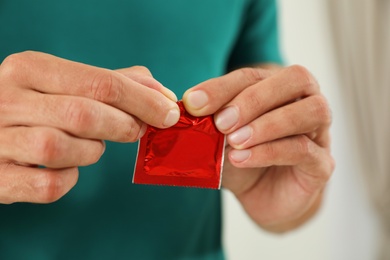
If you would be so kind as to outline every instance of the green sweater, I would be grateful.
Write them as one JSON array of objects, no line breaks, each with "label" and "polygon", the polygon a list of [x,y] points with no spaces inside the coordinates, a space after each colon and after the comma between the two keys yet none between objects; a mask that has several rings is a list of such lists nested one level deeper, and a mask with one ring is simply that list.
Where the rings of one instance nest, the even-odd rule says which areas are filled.
[{"label": "green sweater", "polygon": [[[65,1],[43,0],[0,0],[0,60],[13,53],[28,50],[37,50],[80,62],[112,69],[141,65],[148,67],[156,79],[175,92],[180,99],[185,90],[202,81],[222,75],[229,69],[261,62],[280,62],[277,34],[275,0],[173,0],[169,1],[155,0],[69,0]],[[221,200],[220,191],[212,190],[175,187],[136,185],[131,183],[137,148],[137,144],[121,144],[108,142],[105,154],[97,164],[82,168],[78,184],[64,197],[57,202],[47,205],[20,203],[9,205],[0,205],[0,259],[224,259],[221,242]]]}]

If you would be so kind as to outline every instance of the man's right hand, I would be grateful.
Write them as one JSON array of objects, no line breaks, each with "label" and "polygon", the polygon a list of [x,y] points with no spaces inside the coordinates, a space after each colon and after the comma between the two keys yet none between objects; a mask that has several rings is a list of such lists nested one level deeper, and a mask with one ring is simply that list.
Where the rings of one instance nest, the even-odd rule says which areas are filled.
[{"label": "man's right hand", "polygon": [[[162,128],[170,127],[178,121],[179,113],[175,95],[153,78],[148,69],[139,66],[113,71],[66,60],[46,54],[35,52],[23,52],[7,57],[0,66],[0,203],[7,204],[17,202],[49,203],[57,200],[67,193],[76,183],[78,178],[78,166],[85,166],[97,162],[105,150],[104,140],[120,142],[134,142],[142,136],[146,129],[146,124]],[[38,169],[37,165],[46,166]]]}]

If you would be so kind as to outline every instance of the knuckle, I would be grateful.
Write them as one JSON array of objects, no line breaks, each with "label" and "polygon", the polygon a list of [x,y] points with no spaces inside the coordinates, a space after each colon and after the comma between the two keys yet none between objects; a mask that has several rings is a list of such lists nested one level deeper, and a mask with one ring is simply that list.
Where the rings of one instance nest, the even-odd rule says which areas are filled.
[{"label": "knuckle", "polygon": [[104,71],[97,73],[92,79],[91,88],[91,92],[93,99],[109,104],[114,104],[120,102],[121,92],[123,86],[120,80],[108,71]]},{"label": "knuckle", "polygon": [[85,166],[97,163],[103,154],[105,149],[105,145],[103,142],[103,141],[96,140],[93,145],[90,146],[90,148],[85,156],[86,160],[84,163],[79,163],[80,166]]},{"label": "knuckle", "polygon": [[6,114],[12,112],[15,108],[18,105],[22,105],[24,104],[20,104],[19,97],[19,93],[15,91],[11,90],[2,90],[4,89],[0,90],[0,118],[2,118],[1,122],[0,120],[0,125],[5,125],[7,120],[6,119]]},{"label": "knuckle", "polygon": [[124,139],[119,141],[124,141],[124,142],[128,141],[129,142],[133,142],[137,141],[137,137],[139,136],[139,133],[141,129],[140,127],[135,120],[130,120],[129,125],[128,123],[129,127],[125,129],[127,130],[126,131],[124,137]]},{"label": "knuckle", "polygon": [[96,149],[94,154],[95,155],[91,156],[91,162],[86,165],[88,165],[97,163],[100,159],[104,152],[104,148],[102,146],[100,149]]},{"label": "knuckle", "polygon": [[323,165],[319,170],[318,178],[320,183],[326,183],[331,177],[335,168],[335,161],[333,157],[331,156],[330,155],[327,159],[328,166],[325,162]]},{"label": "knuckle", "polygon": [[29,62],[29,57],[28,59],[29,53],[27,52],[21,52],[23,53],[18,53],[12,54],[6,57],[1,64],[0,69],[0,71],[2,78],[16,78],[20,76],[22,68],[26,66]]},{"label": "knuckle", "polygon": [[254,93],[247,93],[246,96],[247,101],[245,101],[246,105],[250,111],[262,111],[264,108],[264,104],[265,104],[259,95],[261,93],[256,92]]},{"label": "knuckle", "polygon": [[51,203],[56,201],[62,197],[62,191],[63,183],[62,179],[58,174],[48,171],[43,174],[36,182],[34,188],[38,196],[38,200],[42,203]]},{"label": "knuckle", "polygon": [[314,97],[315,109],[315,116],[321,121],[326,125],[330,125],[332,121],[332,114],[329,106],[327,101],[325,97],[321,95],[318,95]]},{"label": "knuckle", "polygon": [[61,152],[60,145],[61,143],[59,139],[58,135],[57,135],[51,131],[42,130],[37,132],[32,136],[33,140],[33,148],[37,163],[43,165],[50,165],[55,159],[59,157]]},{"label": "knuckle", "polygon": [[239,70],[242,75],[248,82],[255,83],[264,79],[264,74],[263,76],[261,72],[260,74],[260,70],[255,68],[243,68]]},{"label": "knuckle", "polygon": [[293,65],[289,67],[293,74],[303,79],[308,80],[311,78],[311,74],[304,66],[298,65]]},{"label": "knuckle", "polygon": [[143,66],[138,65],[134,66],[131,68],[135,73],[148,75],[149,76],[153,75],[152,74],[148,68],[144,66]]},{"label": "knuckle", "polygon": [[318,85],[316,80],[308,69],[300,65],[293,65],[289,67],[289,69],[296,79],[301,85],[302,86],[305,93],[303,93],[304,95],[310,93],[317,90],[318,89]]},{"label": "knuckle", "polygon": [[301,135],[297,137],[297,146],[296,148],[299,154],[305,157],[312,158],[315,152],[315,150],[312,141],[305,135]]},{"label": "knuckle", "polygon": [[92,106],[88,103],[81,101],[77,101],[73,100],[65,105],[65,121],[71,128],[79,133],[85,133],[93,124],[99,116],[99,110],[97,106]]}]

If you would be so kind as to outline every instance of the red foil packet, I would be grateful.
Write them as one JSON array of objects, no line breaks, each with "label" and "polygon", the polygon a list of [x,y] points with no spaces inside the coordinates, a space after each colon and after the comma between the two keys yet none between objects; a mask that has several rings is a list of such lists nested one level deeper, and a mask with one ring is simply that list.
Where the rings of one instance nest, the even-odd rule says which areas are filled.
[{"label": "red foil packet", "polygon": [[180,118],[177,124],[167,129],[161,129],[149,126],[144,136],[140,139],[136,164],[133,177],[133,183],[140,184],[150,184],[193,187],[219,189],[221,185],[222,170],[225,144],[225,137],[216,127],[212,116],[198,117],[193,116],[186,112],[183,103],[179,100],[178,105],[180,109]]}]

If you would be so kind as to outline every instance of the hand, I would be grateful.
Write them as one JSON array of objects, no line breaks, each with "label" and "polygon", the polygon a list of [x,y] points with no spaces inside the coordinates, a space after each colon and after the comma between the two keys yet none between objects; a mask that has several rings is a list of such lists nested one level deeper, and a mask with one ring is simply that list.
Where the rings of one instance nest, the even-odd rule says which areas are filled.
[{"label": "hand", "polygon": [[[90,66],[62,59],[46,54],[34,52],[24,52],[7,57],[0,67],[0,203],[26,202],[47,203],[57,200],[65,194],[76,184],[78,177],[78,167],[93,164],[100,158],[105,148],[103,140],[122,142],[133,142],[140,138],[146,130],[146,123],[157,127],[164,128],[171,126],[177,122],[179,114],[175,95],[154,79],[145,67],[135,67],[114,71]],[[47,168],[37,168],[38,164]]]},{"label": "hand", "polygon": [[224,76],[206,81],[187,91],[183,98],[187,110],[193,115],[200,116],[215,113],[215,122],[218,129],[227,135],[228,146],[223,175],[223,186],[233,192],[249,215],[263,228],[273,231],[284,231],[297,227],[313,215],[320,204],[322,192],[334,169],[334,161],[330,154],[330,144],[329,129],[331,122],[331,113],[326,100],[323,96],[315,79],[304,67],[292,66],[284,69],[270,70],[247,68],[234,71]]}]

